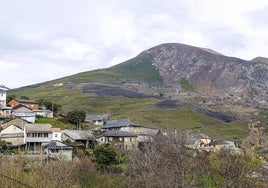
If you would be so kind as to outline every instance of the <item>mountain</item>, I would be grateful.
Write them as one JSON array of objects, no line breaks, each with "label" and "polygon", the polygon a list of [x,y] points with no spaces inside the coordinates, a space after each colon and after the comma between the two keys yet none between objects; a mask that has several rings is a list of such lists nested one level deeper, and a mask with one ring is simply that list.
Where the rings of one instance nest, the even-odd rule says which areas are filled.
[{"label": "mountain", "polygon": [[[87,108],[85,106],[89,97],[102,97],[107,101],[107,97],[114,97],[118,96],[126,98],[137,99],[153,98],[158,101],[168,100],[179,100],[180,102],[189,104],[196,109],[205,109],[211,112],[220,113],[233,116],[240,119],[247,120],[251,119],[253,114],[259,113],[267,110],[268,106],[267,100],[268,96],[268,59],[260,57],[254,59],[250,61],[243,60],[238,58],[225,56],[213,50],[175,43],[162,44],[144,51],[135,57],[125,62],[109,68],[85,72],[51,81],[24,87],[13,90],[11,94],[24,95],[34,98],[49,98],[59,102],[68,109],[75,107]],[[92,108],[92,102],[88,110],[99,112],[103,108]],[[108,108],[113,112],[113,109]]]}]

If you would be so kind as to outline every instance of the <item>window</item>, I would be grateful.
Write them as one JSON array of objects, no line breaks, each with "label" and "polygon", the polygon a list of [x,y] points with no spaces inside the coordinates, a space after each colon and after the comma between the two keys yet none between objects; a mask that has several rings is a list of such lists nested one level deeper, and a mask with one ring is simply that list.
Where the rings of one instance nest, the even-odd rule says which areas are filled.
[{"label": "window", "polygon": [[55,134],[55,138],[58,138],[58,134]]},{"label": "window", "polygon": [[130,138],[130,142],[132,142],[132,138]]}]

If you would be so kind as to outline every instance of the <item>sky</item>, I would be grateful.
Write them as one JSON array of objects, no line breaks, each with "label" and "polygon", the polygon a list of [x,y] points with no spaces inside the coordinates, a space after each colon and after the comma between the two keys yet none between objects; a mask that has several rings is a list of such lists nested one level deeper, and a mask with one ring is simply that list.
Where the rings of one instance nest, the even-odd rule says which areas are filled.
[{"label": "sky", "polygon": [[0,83],[10,88],[15,88],[51,80],[78,73],[113,66],[134,57],[143,51],[163,43],[181,43],[199,47],[209,48],[228,56],[249,60],[259,56],[268,57],[268,0],[164,0],[73,0],[0,0]]}]

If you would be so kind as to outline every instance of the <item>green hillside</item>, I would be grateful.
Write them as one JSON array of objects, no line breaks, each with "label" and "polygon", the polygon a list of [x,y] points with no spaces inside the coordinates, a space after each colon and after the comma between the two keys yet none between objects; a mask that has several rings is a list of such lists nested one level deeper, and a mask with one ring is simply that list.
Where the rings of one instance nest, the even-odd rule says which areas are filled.
[{"label": "green hillside", "polygon": [[[125,62],[107,69],[103,69],[85,72],[55,80],[37,84],[16,89],[9,91],[10,95],[14,94],[18,97],[23,96],[36,100],[41,99],[46,99],[62,105],[62,109],[61,113],[65,114],[69,111],[77,108],[82,109],[89,113],[96,114],[100,114],[107,113],[111,114],[111,119],[128,118],[141,125],[159,128],[163,130],[170,128],[183,129],[191,129],[195,132],[201,132],[206,133],[212,137],[218,138],[235,140],[245,138],[248,134],[247,124],[237,121],[230,123],[225,123],[214,118],[208,117],[200,113],[194,112],[188,105],[177,108],[159,108],[154,105],[162,100],[155,98],[130,98],[119,96],[108,96],[102,97],[96,96],[91,93],[83,93],[83,87],[89,84],[95,84],[97,83],[111,85],[121,85],[125,83],[143,83],[162,84],[162,79],[157,69],[152,65],[153,59],[150,55],[143,53],[136,57]],[[65,126],[59,123],[59,126],[63,127]],[[54,120],[53,124],[57,124]]]}]

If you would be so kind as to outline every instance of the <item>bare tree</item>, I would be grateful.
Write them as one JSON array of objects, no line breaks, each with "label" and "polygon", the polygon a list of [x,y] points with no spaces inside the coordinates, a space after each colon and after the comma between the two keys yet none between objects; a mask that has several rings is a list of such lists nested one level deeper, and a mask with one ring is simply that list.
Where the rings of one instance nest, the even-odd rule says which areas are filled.
[{"label": "bare tree", "polygon": [[186,134],[183,132],[170,132],[166,135],[168,136],[163,136],[156,139],[155,142],[145,144],[141,150],[129,153],[128,162],[128,168],[127,172],[128,176],[128,186],[132,187],[184,187],[188,184],[187,180],[188,176],[191,171],[192,165],[191,160],[193,152],[185,147]]}]

